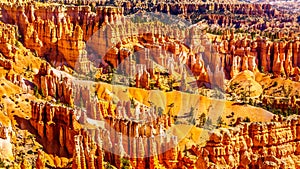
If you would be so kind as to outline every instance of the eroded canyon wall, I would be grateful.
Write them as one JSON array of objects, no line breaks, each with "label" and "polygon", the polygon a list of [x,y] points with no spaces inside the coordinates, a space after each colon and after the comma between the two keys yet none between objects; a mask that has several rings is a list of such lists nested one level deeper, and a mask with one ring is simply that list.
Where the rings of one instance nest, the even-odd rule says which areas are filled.
[{"label": "eroded canyon wall", "polygon": [[260,122],[244,123],[240,124],[233,128],[221,129],[212,132],[206,146],[202,148],[193,147],[194,152],[199,156],[196,165],[201,168],[208,168],[213,166],[220,168],[274,168],[299,168],[299,125],[300,127],[299,116],[292,116],[285,118],[274,116],[274,120],[272,122],[258,123]]}]

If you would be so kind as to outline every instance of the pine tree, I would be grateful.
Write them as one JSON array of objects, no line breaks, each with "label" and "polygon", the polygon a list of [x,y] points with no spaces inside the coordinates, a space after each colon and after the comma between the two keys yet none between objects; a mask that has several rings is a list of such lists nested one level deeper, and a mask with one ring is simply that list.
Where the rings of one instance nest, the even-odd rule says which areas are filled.
[{"label": "pine tree", "polygon": [[217,120],[217,125],[218,127],[222,127],[222,126],[224,123],[224,121],[220,115]]}]

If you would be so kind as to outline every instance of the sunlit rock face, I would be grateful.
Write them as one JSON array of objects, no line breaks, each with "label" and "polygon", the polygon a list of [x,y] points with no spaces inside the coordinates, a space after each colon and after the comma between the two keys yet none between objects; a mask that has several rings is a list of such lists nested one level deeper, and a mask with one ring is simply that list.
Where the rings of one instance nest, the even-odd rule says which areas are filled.
[{"label": "sunlit rock face", "polygon": [[37,55],[44,56],[54,65],[60,66],[58,65],[66,64],[71,67],[74,68],[77,61],[85,56],[85,42],[104,24],[113,24],[121,19],[122,12],[119,8],[109,7],[97,7],[96,13],[92,12],[89,6],[70,6],[64,7],[59,5],[49,6],[38,6],[29,3],[27,4],[2,4],[3,19],[6,23],[15,24],[19,27],[19,31],[24,42],[25,47],[36,51]]},{"label": "sunlit rock face", "polygon": [[[141,63],[146,65],[146,70],[150,73],[150,77],[153,77],[153,70],[149,69],[150,59],[149,55],[151,55],[155,62],[167,67],[170,72],[175,71],[182,75],[181,65],[187,65],[197,80],[199,85],[204,85],[208,87],[217,86],[223,88],[223,79],[230,79],[242,71],[249,70],[254,72],[260,70],[272,72],[277,76],[297,76],[297,72],[294,68],[298,65],[297,48],[298,48],[297,41],[291,42],[287,44],[282,42],[277,44],[277,42],[271,43],[258,39],[255,41],[245,38],[235,38],[234,35],[224,33],[222,41],[209,46],[209,42],[203,30],[192,27],[186,30],[174,29],[157,25],[132,24],[124,19],[122,8],[108,7],[96,7],[94,13],[89,6],[39,6],[35,4],[27,4],[23,5],[11,4],[2,4],[3,21],[18,25],[25,47],[35,51],[40,56],[44,56],[52,65],[57,66],[67,65],[81,73],[86,74],[91,72],[93,66],[97,67],[105,61],[110,64],[115,68],[133,53],[140,52]],[[236,11],[243,7],[251,8],[251,14],[255,13],[259,14],[268,13],[271,8],[265,5],[251,6],[241,4],[227,9]],[[149,88],[146,72],[141,83],[143,87]],[[139,43],[140,47],[136,46],[132,49],[126,51],[125,45]],[[169,8],[173,10],[190,7],[183,5],[176,7]],[[145,52],[141,53],[141,48],[151,49],[147,56]],[[95,52],[93,54],[87,53],[87,48]],[[177,40],[183,40],[186,44],[180,44]],[[11,68],[9,63],[4,62],[7,68]],[[172,64],[168,58],[171,52]],[[213,7],[221,9],[225,7],[219,6]],[[275,55],[271,57],[266,57],[271,53]],[[208,49],[215,51],[213,55]],[[249,13],[245,9],[244,13]],[[256,13],[253,9],[257,9]]]},{"label": "sunlit rock face", "polygon": [[1,148],[0,152],[1,156],[3,156],[5,158],[12,158],[13,156],[13,148],[11,143],[9,142],[11,142],[11,138],[12,130],[11,126],[7,126],[3,125],[0,121],[0,148]]},{"label": "sunlit rock face", "polygon": [[[0,101],[0,121],[11,120],[9,125],[0,123],[0,161],[4,155],[18,163],[16,168],[26,168],[35,164],[37,168],[60,168],[103,169],[111,165],[122,169],[127,163],[132,168],[146,169],[169,168],[300,168],[299,161],[300,117],[296,115],[287,117],[275,116],[262,108],[283,110],[289,114],[299,111],[298,100],[296,92],[300,78],[299,39],[291,33],[296,27],[295,16],[285,17],[284,13],[280,13],[269,4],[253,4],[230,1],[223,3],[177,3],[173,4],[158,2],[115,2],[123,7],[96,6],[88,1],[81,2],[92,6],[65,5],[31,2],[15,2],[1,3],[0,44]],[[234,24],[243,29],[252,24],[254,29],[271,31],[275,28],[289,29],[291,26],[291,32],[272,32],[273,39],[255,32],[236,32]],[[279,81],[291,86],[295,85],[296,90],[283,88],[277,92],[283,100],[272,100],[263,84],[279,88]],[[209,121],[206,117],[217,114],[231,124],[203,124]],[[170,23],[151,21],[149,13],[142,10],[165,13],[159,19]],[[245,101],[233,99],[238,90],[244,92],[247,86],[250,95],[245,97]],[[29,155],[20,160],[15,153],[21,150]],[[254,113],[262,115],[262,123],[254,121]],[[199,23],[191,25],[185,25],[181,18]],[[241,116],[248,116],[255,122],[243,122]],[[235,82],[240,86],[223,95]],[[14,133],[20,129],[35,135],[29,137],[21,132]],[[196,20],[206,11],[211,11],[203,16],[205,22]],[[247,21],[239,18],[241,16],[256,17]],[[138,18],[123,15],[137,12]],[[248,98],[255,99],[251,106],[246,103]],[[216,99],[213,95],[215,91],[220,92]],[[260,17],[271,19],[264,23]],[[68,0],[64,3],[81,3]],[[171,15],[179,16],[171,21]],[[100,1],[97,5],[110,2]],[[198,112],[203,114],[202,118],[198,117]],[[206,96],[199,95],[200,91]]]},{"label": "sunlit rock face", "polygon": [[200,149],[195,148],[194,151],[200,156],[195,164],[199,167],[201,166],[207,168],[214,166],[229,168],[239,167],[250,168],[254,167],[265,168],[298,168],[298,137],[299,133],[298,129],[299,117],[297,116],[285,118],[274,116],[274,121],[266,123],[255,123],[257,122],[240,124],[233,128],[224,129],[220,129],[212,132],[206,146]]}]

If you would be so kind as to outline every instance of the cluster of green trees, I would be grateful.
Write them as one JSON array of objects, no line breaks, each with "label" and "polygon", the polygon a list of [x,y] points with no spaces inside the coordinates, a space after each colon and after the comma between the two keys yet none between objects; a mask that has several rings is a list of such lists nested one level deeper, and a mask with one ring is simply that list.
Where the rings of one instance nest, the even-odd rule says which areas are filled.
[{"label": "cluster of green trees", "polygon": [[219,128],[223,126],[223,125],[227,125],[224,121],[220,115],[217,120],[216,125],[214,125],[212,119],[210,117],[206,117],[206,115],[207,114],[203,113],[198,117],[197,121],[196,126],[197,127],[209,129],[213,127]]},{"label": "cluster of green trees", "polygon": [[[252,84],[247,85],[246,88],[242,87],[243,88],[239,88],[239,90],[242,90],[238,93],[237,93],[236,89],[238,89],[239,85],[239,84],[235,82],[236,83],[232,83],[229,87],[231,91],[229,94],[231,95],[232,99],[232,101],[236,101],[239,100],[244,104],[250,104],[252,105],[254,103],[252,98],[251,97],[251,93],[252,95],[253,91],[251,91]],[[234,97],[233,93],[236,93],[237,95],[237,97]]]},{"label": "cluster of green trees", "polygon": [[35,85],[33,89],[34,91],[34,95],[38,98],[43,98],[44,96],[43,91],[38,89],[39,88]]},{"label": "cluster of green trees", "polygon": [[262,108],[271,112],[274,114],[278,115],[287,116],[295,114],[298,114],[299,112],[300,106],[298,105],[294,105],[293,107],[290,103],[289,105],[289,100],[284,101],[280,101],[282,102],[278,104],[282,104],[281,108],[278,107],[278,105],[276,105],[275,100],[273,100],[273,104],[266,104],[268,105],[261,104],[260,107],[262,107]]},{"label": "cluster of green trees", "polygon": [[223,33],[221,29],[216,28],[214,29],[209,28],[206,30],[207,32],[208,33],[216,35],[222,35]]},{"label": "cluster of green trees", "polygon": [[[120,160],[121,164],[120,169],[131,169],[132,168],[130,164],[130,160],[126,158],[121,158]],[[106,164],[104,166],[105,169],[114,169],[115,167],[108,162],[106,162]]]},{"label": "cluster of green trees", "polygon": [[9,169],[9,166],[6,166],[5,163],[4,159],[0,159],[0,168],[7,168],[8,167]]},{"label": "cluster of green trees", "polygon": [[85,77],[88,79],[92,79],[93,81],[93,78],[96,82],[103,81],[101,82],[111,83],[115,81],[115,76],[117,73],[117,69],[110,65],[109,65],[102,71],[105,72],[104,76],[100,76],[99,78],[95,78],[94,76],[96,72],[90,71],[88,75]]}]

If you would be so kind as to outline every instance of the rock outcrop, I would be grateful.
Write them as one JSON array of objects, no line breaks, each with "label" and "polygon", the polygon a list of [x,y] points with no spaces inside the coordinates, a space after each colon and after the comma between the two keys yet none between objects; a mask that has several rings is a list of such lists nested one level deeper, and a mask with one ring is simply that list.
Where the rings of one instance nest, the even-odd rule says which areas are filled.
[{"label": "rock outcrop", "polygon": [[226,11],[237,14],[251,15],[266,16],[275,16],[279,13],[269,4],[262,4],[240,3],[216,3],[218,2],[212,3],[184,3],[186,4],[178,3],[174,3],[160,2],[156,4],[151,3],[141,4],[134,2],[124,2],[123,5],[124,9],[124,13],[129,14],[137,11],[141,8],[148,11],[157,12],[161,12],[174,15],[182,15],[188,19],[192,18],[191,14],[196,13],[203,14],[209,11],[220,11],[224,12]]},{"label": "rock outcrop", "polygon": [[[217,42],[213,40],[213,44],[209,45],[210,41],[203,29],[192,27],[183,31],[170,25],[133,23],[123,18],[123,13],[120,8],[108,7],[99,7],[95,8],[95,14],[88,6],[74,7],[69,6],[63,7],[58,5],[53,7],[39,6],[36,3],[30,4],[29,3],[22,6],[2,4],[3,20],[7,23],[17,24],[20,28],[20,30],[25,46],[36,51],[39,55],[44,56],[54,65],[59,66],[65,64],[75,69],[75,71],[87,74],[91,72],[94,67],[102,66],[107,67],[109,65],[115,68],[120,68],[128,74],[135,74],[138,79],[136,86],[145,88],[149,88],[148,77],[152,77],[155,73],[153,66],[153,62],[157,63],[168,68],[170,74],[179,73],[181,76],[185,70],[184,65],[189,68],[197,80],[197,85],[204,85],[208,87],[218,87],[223,88],[224,84],[224,79],[230,79],[241,71],[247,70],[272,72],[276,76],[282,76],[297,77],[297,71],[295,71],[295,67],[299,66],[297,49],[298,40],[294,38],[294,42],[275,42],[269,43],[260,38],[253,40],[247,37],[239,38],[235,37],[232,32],[224,31],[221,42]],[[252,6],[249,4],[242,4],[230,6],[224,4],[220,6],[214,5],[210,7],[221,9],[225,8],[242,14],[261,15],[265,14],[270,15],[270,6],[262,4]],[[139,61],[137,63],[144,65],[147,68],[142,71],[130,64],[131,59],[127,59],[133,54],[138,55]],[[179,10],[186,11],[184,5],[170,8],[170,10]],[[124,46],[128,44],[138,44],[130,48]],[[87,52],[87,46],[94,52]],[[51,9],[56,12],[46,12]],[[9,68],[9,63],[3,63]],[[185,44],[179,43],[183,40]],[[248,7],[252,10],[247,11]],[[203,5],[208,8],[207,4]],[[19,14],[20,18],[15,14]]]},{"label": "rock outcrop", "polygon": [[[124,158],[129,160],[132,167],[137,168],[154,168],[159,165],[163,165],[169,168],[175,167],[176,163],[178,150],[177,145],[177,137],[168,134],[164,131],[171,126],[172,122],[171,117],[166,115],[158,116],[155,109],[142,106],[136,106],[134,113],[130,111],[130,102],[119,102],[116,107],[109,101],[98,100],[91,97],[90,89],[86,87],[74,85],[75,94],[74,101],[76,106],[74,108],[56,105],[49,102],[31,102],[32,115],[29,123],[35,128],[38,134],[42,138],[40,141],[44,147],[45,152],[62,156],[70,157],[73,156],[73,168],[102,168],[105,161],[115,166],[120,167]],[[92,119],[98,123],[104,123],[104,125],[97,125],[93,128],[81,129],[88,125]],[[47,65],[43,65],[37,76],[41,76],[47,72]],[[38,162],[40,167],[43,165],[42,157]],[[76,105],[84,100],[83,105]],[[52,145],[44,144],[51,141]],[[81,124],[79,126],[78,120]]]},{"label": "rock outcrop", "polygon": [[117,22],[120,18],[122,11],[117,8],[111,7],[96,7],[96,13],[92,12],[89,6],[76,7],[72,6],[63,7],[60,5],[48,7],[46,6],[35,6],[38,4],[32,3],[24,3],[20,5],[16,4],[7,4],[5,3],[1,5],[3,17],[3,21],[6,23],[14,24],[18,25],[25,47],[35,51],[41,56],[45,56],[54,65],[59,66],[66,62],[68,66],[75,68],[78,61],[79,60],[86,55],[85,47],[85,43],[99,28],[103,24],[107,24]]},{"label": "rock outcrop", "polygon": [[205,147],[196,149],[199,157],[196,163],[196,168],[208,168],[217,166],[223,168],[236,168],[240,167],[245,168],[299,168],[298,159],[299,152],[298,148],[299,140],[298,132],[299,120],[299,116],[292,116],[285,118],[274,116],[274,120],[272,122],[262,123],[255,122],[249,123],[242,123],[233,128],[223,129],[219,129],[212,132],[208,141]]},{"label": "rock outcrop", "polygon": [[[17,36],[16,38],[17,32],[17,28],[18,27],[14,26],[0,22],[0,50],[4,57],[8,59],[12,59],[14,56],[15,51],[16,53],[16,49],[20,42],[17,41]],[[9,63],[4,64],[5,61],[1,61],[3,66],[3,67],[12,69],[11,68],[11,66],[9,67],[6,65]]]},{"label": "rock outcrop", "polygon": [[299,64],[298,49],[299,38],[295,38],[290,42],[270,42],[258,36],[256,40],[246,38],[233,39],[233,32],[231,35],[227,35],[223,36],[223,39],[219,45],[220,47],[217,49],[225,61],[224,66],[227,74],[230,69],[230,77],[234,76],[241,71],[245,70],[266,72],[273,73],[275,77],[286,77],[294,77],[298,76],[297,68],[300,66]]},{"label": "rock outcrop", "polygon": [[[30,119],[30,123],[36,130],[38,134],[42,139],[42,142],[47,153],[56,154],[63,156],[68,157],[72,156],[74,149],[74,136],[77,135],[81,127],[77,121],[77,116],[76,112],[72,109],[68,107],[61,106],[57,106],[50,103],[36,102],[31,102],[32,115]],[[53,144],[44,144],[50,142]]]},{"label": "rock outcrop", "polygon": [[8,159],[12,157],[13,155],[13,145],[11,144],[11,140],[12,130],[11,126],[7,126],[3,125],[0,121],[0,153],[3,159],[7,158]]},{"label": "rock outcrop", "polygon": [[34,77],[33,81],[36,86],[35,92],[38,93],[44,97],[46,97],[50,96],[55,98],[60,102],[65,103],[72,107],[74,105],[73,96],[72,82],[69,78],[62,75],[55,74],[53,70],[50,65],[51,64],[45,63],[46,64],[43,63],[40,68],[39,71]]}]

